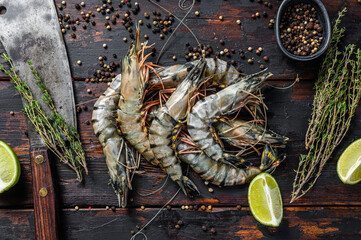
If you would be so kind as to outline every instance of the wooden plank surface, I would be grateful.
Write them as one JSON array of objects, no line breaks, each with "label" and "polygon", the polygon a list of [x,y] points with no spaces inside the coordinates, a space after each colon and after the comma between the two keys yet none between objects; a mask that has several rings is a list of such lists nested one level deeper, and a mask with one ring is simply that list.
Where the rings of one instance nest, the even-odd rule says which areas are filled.
[{"label": "wooden plank surface", "polygon": [[[275,75],[270,84],[289,86],[298,73],[302,81],[288,90],[279,90],[268,87],[264,88],[265,100],[268,107],[269,127],[273,130],[289,137],[290,141],[284,151],[287,155],[287,159],[273,174],[279,183],[284,201],[285,211],[284,219],[279,229],[271,229],[258,224],[251,215],[247,206],[247,186],[220,188],[212,186],[215,192],[211,193],[197,175],[190,171],[190,177],[199,187],[201,195],[193,199],[188,199],[180,193],[171,204],[175,210],[169,212],[165,211],[145,230],[149,239],[295,239],[360,239],[361,230],[360,223],[361,200],[359,190],[359,185],[347,186],[341,183],[335,171],[337,159],[346,146],[361,136],[361,111],[359,107],[348,134],[326,166],[316,185],[308,194],[293,204],[289,204],[295,167],[297,167],[299,154],[304,153],[304,138],[311,109],[313,94],[313,83],[319,68],[319,60],[307,63],[294,62],[283,56],[276,45],[273,30],[267,27],[269,20],[275,17],[280,1],[271,0],[273,7],[269,9],[255,1],[218,0],[210,1],[197,1],[186,22],[190,26],[203,44],[210,44],[215,52],[225,48],[245,51],[246,59],[241,59],[236,52],[231,58],[221,57],[229,62],[233,58],[243,72],[251,73],[259,70],[259,64],[265,64]],[[77,104],[81,104],[82,110],[78,115],[78,123],[89,166],[89,175],[85,177],[84,183],[77,183],[75,174],[65,166],[57,164],[60,203],[63,209],[61,216],[63,239],[130,239],[130,230],[136,230],[134,225],[142,225],[153,216],[164,203],[170,199],[177,190],[176,185],[170,180],[161,192],[148,197],[143,197],[133,190],[130,194],[129,208],[114,212],[104,210],[105,206],[117,206],[117,200],[111,187],[108,183],[108,175],[101,147],[94,135],[90,121],[93,102],[83,103],[95,99],[107,88],[106,83],[85,83],[83,79],[93,77],[93,73],[99,68],[98,56],[108,56],[108,62],[117,61],[128,51],[129,42],[129,33],[119,21],[109,32],[105,27],[105,15],[96,12],[95,5],[103,2],[99,0],[86,0],[86,6],[79,11],[74,8],[75,1],[69,0],[63,11],[58,10],[59,14],[70,14],[71,18],[80,17],[80,12],[92,10],[96,16],[90,20],[96,22],[96,27],[80,19],[80,24],[75,32],[76,38],[71,37],[71,29],[64,37],[71,65]],[[4,140],[13,147],[20,160],[22,173],[19,183],[13,188],[0,196],[0,239],[34,239],[34,221],[32,191],[32,181],[29,157],[29,143],[26,133],[25,118],[21,112],[22,107],[20,98],[6,77],[0,72],[0,140]],[[354,0],[337,1],[333,0],[323,0],[332,20],[343,6],[348,7],[349,11],[342,21],[342,25],[347,27],[346,34],[342,44],[353,43],[361,45],[360,31],[361,4]],[[166,48],[159,64],[167,66],[175,63],[170,57],[177,55],[177,63],[184,63],[185,43],[189,42],[192,46],[196,46],[196,42],[185,28],[181,26]],[[134,185],[138,192],[143,194],[161,186],[167,175],[144,161],[141,167],[146,173],[135,177]],[[154,34],[144,25],[153,22],[142,17],[146,10],[152,17],[152,10],[160,11],[163,17],[166,13],[147,1],[139,1],[141,11],[134,19],[141,19],[146,23],[141,26],[142,35],[148,34],[150,43],[156,42],[157,54],[170,34],[161,40],[159,34]],[[178,1],[163,1],[158,2],[181,18],[186,13],[177,7]],[[211,204],[214,208],[213,212],[191,211],[183,211],[178,208],[183,205],[203,206]],[[245,50],[250,46],[254,48],[263,47],[264,51],[261,56]],[[122,16],[129,8],[125,6],[121,10],[117,5],[119,1],[112,1],[115,10]],[[251,14],[267,12],[268,18],[251,19]],[[185,224],[180,230],[174,229],[175,222],[181,219]],[[255,63],[251,65],[247,63],[247,58],[255,58]],[[270,60],[267,64],[261,59],[265,55],[269,56]],[[217,232],[214,236],[209,231],[213,225]],[[209,227],[207,233],[201,230],[202,225]],[[81,211],[74,211],[73,206],[81,206]],[[235,205],[242,205],[242,211],[236,210]],[[236,24],[236,19],[241,19],[241,27]],[[195,11],[201,12],[199,18],[194,15]],[[123,43],[123,37],[128,37],[128,43]],[[221,15],[225,18],[222,22],[217,18]],[[225,40],[225,45],[220,44],[219,39]],[[87,93],[86,89],[92,89],[92,94]],[[105,49],[101,46],[105,43],[109,46]],[[140,210],[139,206],[145,206],[146,210]],[[77,64],[78,59],[82,61],[82,66]],[[81,29],[83,24],[87,26],[86,30]],[[60,4],[61,0],[56,0],[56,5]],[[5,50],[0,45],[0,53]],[[116,52],[117,58],[111,57]],[[149,59],[155,61],[155,56]],[[87,210],[90,205],[92,210]]]},{"label": "wooden plank surface", "polygon": [[[269,127],[279,133],[289,137],[290,141],[284,152],[288,155],[287,160],[278,168],[274,174],[281,188],[285,204],[288,205],[292,188],[291,184],[294,177],[293,169],[297,167],[299,154],[305,153],[303,141],[311,108],[313,89],[313,83],[309,81],[302,81],[288,90],[280,90],[269,87],[264,89],[266,103],[269,108]],[[86,206],[95,206],[116,205],[117,201],[111,187],[108,183],[108,175],[102,150],[92,130],[92,126],[87,124],[91,117],[93,102],[82,104],[82,109],[87,105],[87,111],[83,110],[78,115],[79,127],[89,166],[89,175],[85,177],[84,183],[77,183],[75,174],[65,166],[57,164],[61,201],[64,207],[70,207],[75,205]],[[25,124],[24,118],[21,112],[21,103],[20,99],[9,82],[0,82],[0,87],[3,93],[0,98],[1,107],[0,112],[0,139],[6,139],[20,157],[23,171],[22,178],[17,186],[0,198],[0,206],[32,205],[29,159],[27,154],[28,142],[24,134]],[[344,185],[337,176],[336,169],[337,158],[349,143],[361,136],[361,110],[359,107],[348,135],[343,143],[337,150],[335,155],[326,166],[314,189],[295,203],[302,205],[361,205],[361,200],[357,185],[353,186]],[[247,186],[228,187],[220,189],[213,186],[215,190],[212,194],[207,191],[208,187],[191,171],[190,176],[200,188],[201,195],[193,199],[188,199],[181,194],[174,200],[173,204],[178,205],[207,203],[217,206],[234,206],[238,204],[247,204],[246,194]],[[143,161],[141,169],[147,173],[136,176],[134,183],[136,190],[143,194],[159,187],[165,179],[165,174],[159,169]],[[163,191],[152,196],[142,197],[133,191],[130,196],[133,200],[129,206],[161,206],[176,192],[177,188],[173,182],[169,181]],[[102,93],[107,87],[106,83],[93,84],[75,81],[76,103],[82,103],[94,99]],[[281,82],[276,86],[287,86],[291,82]],[[88,88],[92,90],[92,94],[86,93]],[[11,116],[9,111],[14,111],[15,115]],[[5,103],[15,102],[11,105]]]},{"label": "wooden plank surface", "polygon": [[[232,55],[233,58],[221,57],[226,60],[233,59],[240,63],[240,69],[247,73],[251,73],[259,70],[258,61],[270,67],[277,78],[295,79],[297,73],[302,78],[311,79],[316,76],[319,61],[304,63],[293,61],[284,56],[278,48],[274,37],[273,30],[268,28],[269,19],[275,18],[280,1],[271,0],[273,8],[268,8],[256,1],[246,0],[242,1],[234,0],[220,1],[195,1],[195,5],[185,23],[191,27],[202,44],[209,44],[213,47],[214,52],[223,50],[225,48],[237,50],[241,49],[245,51],[246,59],[241,59],[237,53]],[[74,6],[76,1],[68,1],[68,5],[61,10],[57,9],[59,14],[69,14],[72,19],[80,17],[80,25],[76,25],[76,39],[71,38],[72,31],[68,29],[65,39],[73,75],[74,78],[89,78],[98,67],[98,57],[104,55],[111,59],[114,52],[121,57],[127,52],[129,44],[129,34],[118,18],[116,25],[111,24],[112,30],[110,31],[105,28],[105,16],[96,11],[95,4],[101,6],[102,0],[89,0],[81,10],[76,10]],[[344,41],[346,43],[354,43],[360,45],[361,41],[360,35],[361,27],[358,20],[361,16],[361,5],[355,0],[341,1],[329,0],[324,2],[331,19],[334,19],[340,9],[346,6],[349,10],[347,14],[343,19],[343,25],[348,27]],[[165,48],[164,56],[159,64],[168,65],[174,62],[171,58],[175,54],[178,58],[178,63],[185,63],[184,54],[186,48],[185,43],[189,42],[192,46],[196,46],[196,42],[192,36],[183,26]],[[170,34],[166,35],[163,41],[159,37],[159,33],[154,34],[151,30],[146,27],[146,23],[152,24],[153,10],[160,11],[163,17],[167,13],[148,1],[139,1],[141,12],[132,18],[137,20],[142,19],[145,23],[140,27],[142,35],[147,34],[149,38],[149,43],[156,43],[155,47],[159,51]],[[158,1],[161,5],[170,10],[178,17],[184,16],[186,12],[176,7],[179,1],[173,0],[171,1]],[[94,11],[95,17],[90,20],[96,22],[95,27],[90,23],[86,23],[81,17],[81,12]],[[122,17],[130,8],[124,6],[120,9],[117,5],[119,1],[113,1],[115,12],[106,15],[113,16],[117,11]],[[246,52],[248,47],[258,48],[263,47],[264,51],[261,57],[252,52]],[[252,19],[251,15],[257,12],[269,14],[267,18]],[[270,59],[269,63],[265,63],[262,59],[263,55],[268,55]],[[255,58],[255,64],[251,65],[247,63],[247,58]],[[150,19],[143,18],[144,11],[151,15]],[[236,19],[241,19],[241,27],[236,24]],[[220,39],[225,40],[225,46],[219,43]],[[221,15],[225,18],[222,22],[217,18]],[[128,37],[128,42],[123,43],[123,37]],[[200,16],[196,17],[194,12],[199,10]],[[82,60],[82,66],[77,65],[78,60]],[[56,0],[57,5],[61,5],[61,0]],[[104,43],[108,45],[107,49],[102,48]],[[82,27],[84,23],[87,27],[84,31]],[[0,52],[5,51],[0,46]],[[173,27],[179,22],[174,22]],[[1,72],[0,77],[5,77]],[[155,61],[155,57],[149,59]]]},{"label": "wooden plank surface", "polygon": [[[237,209],[233,208],[217,208],[211,211],[190,210],[186,211],[174,207],[171,211],[163,210],[152,224],[148,226],[144,232],[149,239],[231,239],[334,239],[344,239],[351,240],[361,238],[361,211],[359,207],[285,207],[283,220],[279,228],[266,227],[258,223],[251,214],[248,208]],[[81,209],[77,211],[70,209],[63,209],[62,218],[63,223],[61,231],[65,240],[86,239],[91,240],[95,239],[120,240],[130,239],[132,231],[137,231],[136,225],[142,226],[158,212],[157,208],[143,210],[134,208],[129,210],[125,209],[115,211],[100,209]],[[33,210],[0,210],[0,238],[5,240],[20,239],[33,239],[34,229],[34,219]],[[184,223],[179,230],[174,227],[180,219]],[[211,234],[211,228],[215,228],[215,234]],[[202,231],[202,226],[206,226],[206,231]],[[139,235],[137,239],[143,239]]]}]

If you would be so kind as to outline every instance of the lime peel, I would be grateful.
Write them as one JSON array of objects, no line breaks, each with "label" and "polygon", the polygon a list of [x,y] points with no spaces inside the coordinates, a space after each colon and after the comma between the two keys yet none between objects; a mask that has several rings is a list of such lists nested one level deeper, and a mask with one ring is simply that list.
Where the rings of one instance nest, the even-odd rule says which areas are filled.
[{"label": "lime peel", "polygon": [[358,139],[349,145],[344,151],[341,155],[337,163],[337,173],[339,177],[343,183],[352,185],[357,183],[361,181],[361,139]]},{"label": "lime peel", "polygon": [[0,142],[0,193],[2,193],[8,190],[12,187],[18,182],[20,175],[20,164],[16,155],[10,146],[5,143],[1,141]]},{"label": "lime peel", "polygon": [[[248,198],[250,209],[252,213],[256,220],[265,225],[274,227],[278,227],[282,219],[283,215],[282,203],[282,199],[278,185],[276,181],[270,174],[266,173],[261,173],[253,179],[250,184],[248,194]],[[260,186],[257,186],[257,181],[262,181],[262,189],[259,189]],[[274,185],[272,189],[268,184],[267,178],[269,178],[271,185]],[[258,204],[263,201],[258,197],[264,197],[263,203],[264,202],[266,206],[262,204]],[[279,218],[275,215],[276,211],[278,211]]]}]

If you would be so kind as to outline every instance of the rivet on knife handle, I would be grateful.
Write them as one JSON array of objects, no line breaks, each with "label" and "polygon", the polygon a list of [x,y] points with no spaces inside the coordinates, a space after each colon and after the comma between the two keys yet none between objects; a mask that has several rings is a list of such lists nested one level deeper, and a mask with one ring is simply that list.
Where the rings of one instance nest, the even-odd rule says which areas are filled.
[{"label": "rivet on knife handle", "polygon": [[39,191],[39,195],[42,197],[46,197],[48,195],[48,191],[46,187],[42,187]]},{"label": "rivet on knife handle", "polygon": [[37,155],[35,158],[35,163],[38,165],[42,164],[44,161],[44,157],[41,155]]}]

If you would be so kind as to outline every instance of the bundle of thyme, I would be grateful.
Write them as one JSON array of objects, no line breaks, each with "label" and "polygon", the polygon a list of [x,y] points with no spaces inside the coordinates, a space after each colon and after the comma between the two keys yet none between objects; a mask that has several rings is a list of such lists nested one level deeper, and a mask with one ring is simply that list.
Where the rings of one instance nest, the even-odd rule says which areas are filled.
[{"label": "bundle of thyme", "polygon": [[52,116],[47,116],[37,100],[34,99],[32,92],[28,85],[21,80],[16,73],[10,58],[5,53],[1,57],[10,64],[10,70],[6,70],[3,65],[0,64],[0,70],[10,77],[10,81],[14,84],[15,88],[22,96],[25,101],[23,112],[29,119],[34,126],[37,132],[42,138],[44,142],[59,160],[67,165],[76,172],[78,181],[82,181],[82,171],[84,170],[87,175],[87,167],[85,159],[85,154],[81,144],[80,137],[75,127],[68,127],[62,115],[58,113],[55,107],[54,102],[45,85],[38,75],[37,71],[33,69],[31,61],[27,61],[36,81],[43,94],[42,99],[49,107],[52,113]]},{"label": "bundle of thyme", "polygon": [[308,155],[301,155],[299,164],[294,181],[291,203],[306,194],[313,186],[321,174],[323,168],[335,149],[341,142],[348,130],[353,116],[360,100],[361,92],[361,49],[355,50],[355,45],[351,44],[346,47],[343,52],[339,52],[338,45],[344,33],[345,29],[339,27],[341,17],[345,15],[346,9],[345,7],[339,14],[333,29],[333,34],[329,49],[322,65],[315,87],[316,94],[314,98],[312,115],[306,135],[305,146],[308,151]]}]

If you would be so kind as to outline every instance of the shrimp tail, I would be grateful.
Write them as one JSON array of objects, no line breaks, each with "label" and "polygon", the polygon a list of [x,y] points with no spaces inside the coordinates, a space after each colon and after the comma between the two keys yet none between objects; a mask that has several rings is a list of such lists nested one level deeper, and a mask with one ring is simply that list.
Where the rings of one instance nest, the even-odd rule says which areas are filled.
[{"label": "shrimp tail", "polygon": [[180,184],[178,183],[180,187],[181,187],[184,193],[188,196],[193,196],[197,194],[198,196],[200,193],[197,187],[188,177],[184,176],[183,175],[182,183]]},{"label": "shrimp tail", "polygon": [[266,172],[273,172],[279,164],[285,160],[286,156],[286,154],[282,154],[278,156],[277,151],[277,150],[272,148],[269,144],[267,144],[264,149],[263,153],[262,154],[261,161],[260,170]]},{"label": "shrimp tail", "polygon": [[127,206],[127,202],[128,190],[129,189],[127,183],[126,185],[127,179],[126,181],[125,177],[122,177],[120,181],[120,186],[117,186],[117,188],[115,188],[113,184],[112,184],[114,189],[117,189],[119,190],[115,190],[115,193],[117,197],[118,201],[119,208],[120,207],[125,208]]}]

